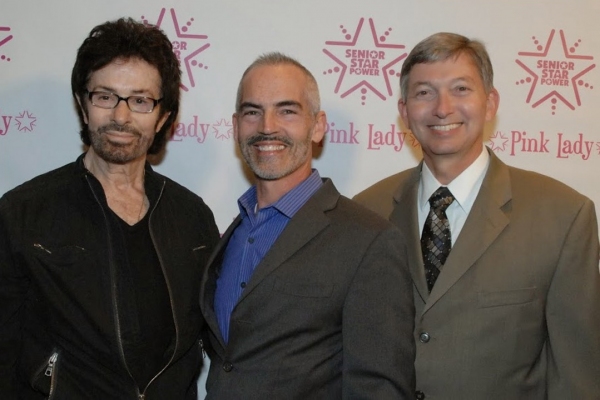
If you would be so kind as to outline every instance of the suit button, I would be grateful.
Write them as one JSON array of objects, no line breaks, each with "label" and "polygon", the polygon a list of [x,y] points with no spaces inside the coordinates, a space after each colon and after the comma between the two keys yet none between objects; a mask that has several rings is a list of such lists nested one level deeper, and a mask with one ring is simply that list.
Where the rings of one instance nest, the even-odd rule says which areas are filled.
[{"label": "suit button", "polygon": [[420,342],[425,343],[429,342],[430,340],[430,335],[426,332],[424,332],[420,334],[419,337]]},{"label": "suit button", "polygon": [[424,400],[425,398],[425,394],[421,391],[416,391],[415,395],[417,400]]},{"label": "suit button", "polygon": [[228,362],[224,362],[222,367],[225,372],[231,372],[233,368],[233,367],[232,363]]}]

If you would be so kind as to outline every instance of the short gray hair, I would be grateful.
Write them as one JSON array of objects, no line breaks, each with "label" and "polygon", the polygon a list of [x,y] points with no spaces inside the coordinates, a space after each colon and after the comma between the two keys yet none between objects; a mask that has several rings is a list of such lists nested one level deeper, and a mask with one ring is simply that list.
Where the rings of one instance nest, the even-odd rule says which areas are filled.
[{"label": "short gray hair", "polygon": [[456,59],[462,54],[467,54],[472,60],[476,66],[483,81],[485,91],[489,94],[493,89],[493,68],[487,51],[483,43],[477,40],[472,40],[464,36],[458,34],[445,32],[440,32],[430,36],[418,43],[412,50],[404,62],[401,70],[400,79],[401,96],[403,101],[407,101],[409,76],[413,67],[417,64],[426,64],[440,61],[444,61],[452,57]]},{"label": "short gray hair", "polygon": [[242,85],[245,77],[254,68],[262,66],[291,65],[300,69],[305,75],[307,79],[306,95],[310,108],[315,116],[320,110],[320,98],[318,86],[316,80],[310,71],[295,59],[279,52],[271,52],[259,56],[244,72],[238,85],[235,108],[236,112],[240,111],[242,96]]}]

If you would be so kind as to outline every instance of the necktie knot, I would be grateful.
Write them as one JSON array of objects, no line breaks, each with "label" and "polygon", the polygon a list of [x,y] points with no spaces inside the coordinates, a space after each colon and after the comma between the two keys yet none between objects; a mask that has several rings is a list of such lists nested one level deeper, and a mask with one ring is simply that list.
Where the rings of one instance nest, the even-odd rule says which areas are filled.
[{"label": "necktie knot", "polygon": [[438,211],[445,212],[446,210],[454,200],[454,198],[452,194],[447,187],[441,186],[433,193],[429,199],[430,207]]}]

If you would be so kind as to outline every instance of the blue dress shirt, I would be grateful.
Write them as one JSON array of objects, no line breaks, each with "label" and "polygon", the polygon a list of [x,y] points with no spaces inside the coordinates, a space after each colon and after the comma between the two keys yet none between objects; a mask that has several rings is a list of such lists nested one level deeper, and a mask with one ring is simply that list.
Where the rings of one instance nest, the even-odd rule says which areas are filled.
[{"label": "blue dress shirt", "polygon": [[233,233],[225,251],[223,263],[218,277],[214,303],[214,308],[218,322],[224,341],[228,342],[230,318],[232,312],[255,269],[294,215],[322,185],[322,181],[317,170],[313,170],[312,174],[304,181],[284,195],[276,202],[255,212],[257,205],[256,187],[254,185],[242,195],[238,201],[238,205],[240,212],[241,222]]}]

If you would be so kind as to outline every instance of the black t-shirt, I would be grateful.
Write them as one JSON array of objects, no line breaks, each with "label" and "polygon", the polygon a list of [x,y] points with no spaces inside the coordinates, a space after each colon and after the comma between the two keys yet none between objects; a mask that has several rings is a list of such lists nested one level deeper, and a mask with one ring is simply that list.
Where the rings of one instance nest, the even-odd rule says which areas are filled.
[{"label": "black t-shirt", "polygon": [[120,271],[119,276],[123,281],[118,284],[118,294],[119,318],[121,326],[121,336],[127,365],[141,392],[149,382],[170,360],[175,347],[175,330],[169,294],[165,278],[149,232],[149,212],[145,217],[132,227],[119,218],[128,260],[124,263],[117,263],[125,266],[126,271]]}]

